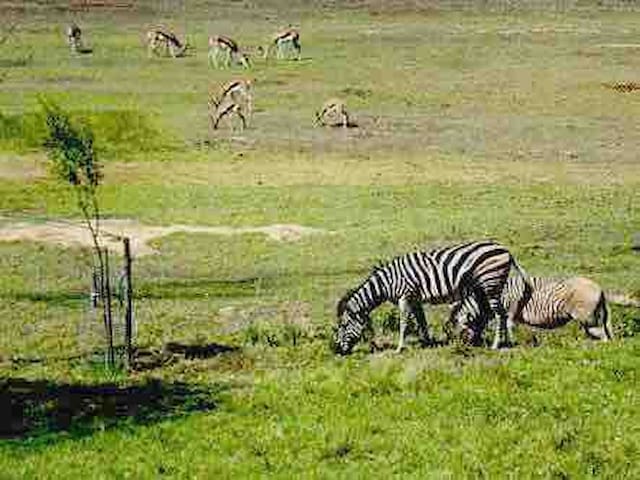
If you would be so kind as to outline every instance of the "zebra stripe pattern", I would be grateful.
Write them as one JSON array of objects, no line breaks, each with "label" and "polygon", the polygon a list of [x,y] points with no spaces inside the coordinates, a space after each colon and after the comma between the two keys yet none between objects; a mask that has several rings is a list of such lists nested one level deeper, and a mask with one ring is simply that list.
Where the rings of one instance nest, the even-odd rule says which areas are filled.
[{"label": "zebra stripe pattern", "polygon": [[[513,277],[508,279],[501,298],[503,308],[508,311],[518,311],[513,317],[513,322],[546,329],[553,329],[564,325],[572,320],[578,320],[589,337],[602,340],[612,339],[605,298],[602,289],[594,282],[586,278],[576,277],[561,279],[545,277],[529,277],[527,285],[521,277]],[[450,318],[450,324],[459,328],[465,339],[473,338],[478,340],[488,320],[486,304],[472,294],[453,306]],[[508,323],[508,329],[513,328],[513,323]]]},{"label": "zebra stripe pattern", "polygon": [[500,298],[512,264],[524,275],[507,248],[493,241],[477,241],[433,250],[409,253],[395,258],[386,265],[377,268],[355,289],[347,293],[339,302],[337,308],[338,324],[333,345],[337,353],[348,354],[360,338],[364,329],[370,325],[369,313],[386,300],[398,305],[401,311],[400,334],[397,351],[402,351],[407,320],[414,318],[423,344],[431,344],[426,318],[421,303],[438,304],[455,302],[471,294],[486,300],[495,316],[499,316],[493,348],[498,348],[503,345],[503,335],[508,333],[506,327],[507,319]]}]

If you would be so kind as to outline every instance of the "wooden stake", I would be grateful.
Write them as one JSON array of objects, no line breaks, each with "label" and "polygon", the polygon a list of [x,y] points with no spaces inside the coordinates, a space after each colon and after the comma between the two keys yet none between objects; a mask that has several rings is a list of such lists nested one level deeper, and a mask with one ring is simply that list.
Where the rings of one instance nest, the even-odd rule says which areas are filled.
[{"label": "wooden stake", "polygon": [[131,368],[133,361],[133,342],[132,338],[133,332],[133,311],[132,288],[132,276],[131,263],[132,265],[130,246],[130,239],[126,236],[123,240],[124,248],[125,270],[126,294],[125,327],[125,343],[127,351],[127,364],[128,368]]}]

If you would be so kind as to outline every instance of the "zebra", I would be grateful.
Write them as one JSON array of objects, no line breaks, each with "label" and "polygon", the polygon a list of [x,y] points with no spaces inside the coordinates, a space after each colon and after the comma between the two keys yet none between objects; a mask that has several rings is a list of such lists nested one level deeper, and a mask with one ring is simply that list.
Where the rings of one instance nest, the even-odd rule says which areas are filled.
[{"label": "zebra", "polygon": [[234,80],[223,85],[218,95],[212,94],[209,96],[208,105],[209,115],[211,127],[215,130],[223,117],[234,112],[241,120],[243,130],[247,125],[247,117],[251,116],[252,108],[251,80]]},{"label": "zebra", "polygon": [[174,58],[184,56],[187,49],[187,44],[182,44],[174,34],[162,27],[155,27],[148,30],[146,35],[148,50],[148,56],[150,57],[154,54],[158,55],[161,48],[164,50],[164,55],[168,54]]},{"label": "zebra", "polygon": [[[371,326],[369,313],[385,301],[398,305],[401,315],[397,353],[403,350],[407,320],[413,318],[416,322],[422,345],[433,345],[422,303],[436,304],[449,303],[459,300],[469,295],[475,295],[486,300],[494,315],[498,317],[492,349],[497,349],[510,344],[509,333],[507,329],[507,314],[500,301],[501,295],[512,265],[525,280],[528,276],[515,260],[507,248],[491,240],[482,240],[425,251],[418,251],[398,256],[385,265],[375,267],[373,271],[356,289],[348,291],[337,303],[338,324],[333,339],[334,351],[342,355],[349,354],[365,330]],[[505,333],[508,337],[503,342]]]},{"label": "zebra", "polygon": [[[529,277],[531,289],[528,293],[525,285],[520,277],[510,277],[506,283],[502,296],[503,309],[517,311],[507,326],[511,331],[515,322],[542,329],[554,329],[562,326],[572,320],[578,320],[588,338],[606,341],[612,338],[606,299],[602,288],[590,279],[582,277],[557,278],[543,277]],[[486,314],[488,310],[485,302],[472,295],[455,304],[450,315],[449,324],[454,328],[458,328],[464,340],[478,343],[483,329],[487,321]]]}]

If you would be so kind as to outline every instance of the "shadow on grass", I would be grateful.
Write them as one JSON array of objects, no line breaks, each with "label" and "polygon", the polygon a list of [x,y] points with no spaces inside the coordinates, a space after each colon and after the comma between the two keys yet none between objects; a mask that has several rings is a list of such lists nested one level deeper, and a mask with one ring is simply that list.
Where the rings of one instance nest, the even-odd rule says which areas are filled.
[{"label": "shadow on grass", "polygon": [[13,439],[41,436],[58,432],[69,432],[75,435],[84,435],[126,423],[140,425],[148,424],[198,411],[208,411],[217,408],[216,396],[223,390],[220,386],[203,388],[183,383],[168,383],[158,380],[152,380],[140,385],[121,387],[114,384],[91,385],[73,384],[59,384],[42,381],[33,381],[22,379],[0,379],[0,438]]},{"label": "shadow on grass", "polygon": [[203,359],[209,358],[226,353],[236,352],[240,351],[239,347],[232,346],[215,343],[203,344],[184,344],[176,342],[169,342],[164,345],[165,352],[172,354],[183,355],[187,359],[192,359],[196,358]]},{"label": "shadow on grass", "polygon": [[175,342],[167,342],[160,351],[149,350],[145,349],[138,349],[135,354],[135,359],[133,365],[134,371],[146,371],[160,368],[173,363],[181,357],[188,360],[199,359],[206,359],[229,353],[236,353],[242,350],[238,347],[215,343],[201,344],[186,344]]}]

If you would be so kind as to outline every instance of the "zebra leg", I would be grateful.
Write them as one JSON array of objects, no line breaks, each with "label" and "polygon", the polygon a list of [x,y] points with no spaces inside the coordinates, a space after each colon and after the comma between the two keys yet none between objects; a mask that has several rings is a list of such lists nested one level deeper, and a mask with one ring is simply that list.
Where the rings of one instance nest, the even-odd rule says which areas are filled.
[{"label": "zebra leg", "polygon": [[412,311],[415,318],[419,336],[420,336],[420,342],[423,347],[429,347],[437,345],[435,341],[429,334],[427,318],[424,310],[421,304],[417,302],[415,302],[412,307]]},{"label": "zebra leg", "polygon": [[[510,337],[510,333],[507,325],[508,323],[508,317],[499,297],[489,299],[489,303],[492,311],[494,313],[494,317],[498,316],[496,324],[494,340],[491,348],[495,350],[505,347],[509,347],[512,345]],[[502,341],[506,336],[506,341]]]},{"label": "zebra leg", "polygon": [[399,339],[397,348],[395,352],[399,353],[403,350],[404,346],[404,338],[406,330],[407,324],[407,319],[411,316],[412,312],[412,305],[409,299],[404,297],[399,300],[398,304],[400,311]]}]

